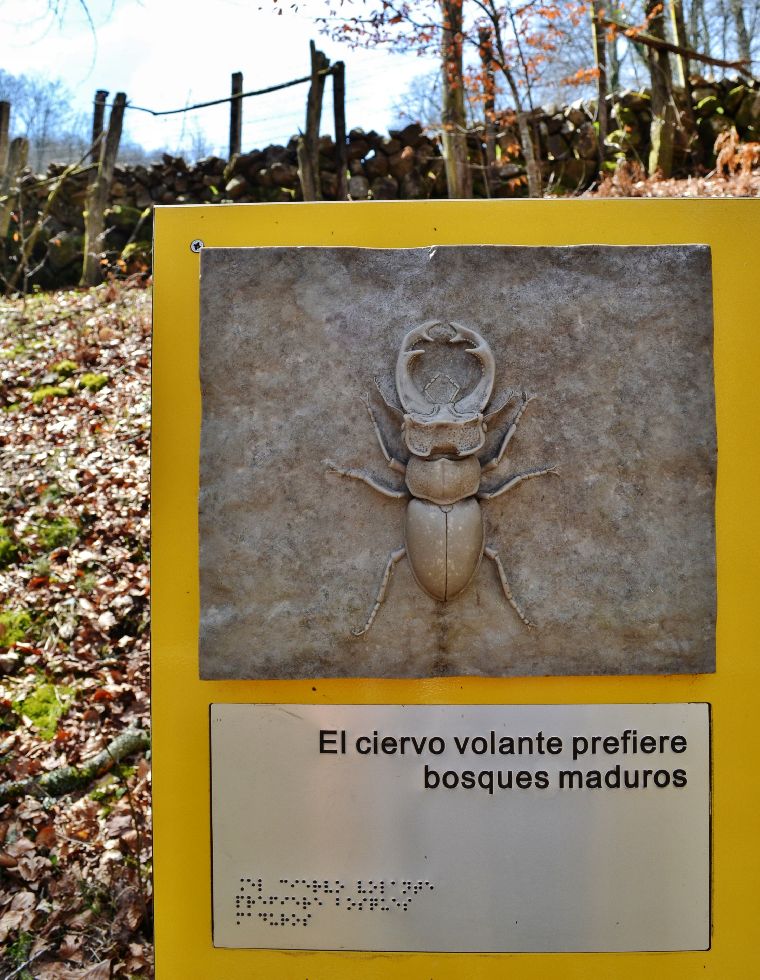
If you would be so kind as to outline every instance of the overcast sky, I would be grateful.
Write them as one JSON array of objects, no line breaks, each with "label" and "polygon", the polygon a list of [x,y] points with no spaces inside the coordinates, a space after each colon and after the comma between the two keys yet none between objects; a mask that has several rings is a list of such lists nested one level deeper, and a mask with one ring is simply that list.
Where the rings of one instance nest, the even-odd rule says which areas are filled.
[{"label": "overcast sky", "polygon": [[[414,76],[434,69],[433,61],[379,51],[353,51],[320,35],[312,18],[324,10],[323,0],[304,0],[299,13],[278,15],[256,9],[268,0],[89,0],[88,5],[95,24],[95,34],[85,19],[79,0],[68,0],[62,24],[50,16],[48,0],[0,0],[0,65],[11,74],[39,74],[62,81],[73,93],[76,108],[89,115],[95,89],[126,92],[131,103],[155,109],[167,109],[229,95],[231,71],[243,71],[245,91],[261,88],[309,73],[309,38],[314,38],[330,59],[346,61],[347,125],[386,130],[393,120],[392,104]],[[135,111],[127,112],[127,136],[148,148],[177,145],[199,128],[214,147],[226,154],[229,123],[228,105],[160,119]],[[306,86],[299,86],[273,94],[244,100],[243,149],[285,141],[304,126]],[[332,132],[331,90],[327,85],[322,132]]]}]

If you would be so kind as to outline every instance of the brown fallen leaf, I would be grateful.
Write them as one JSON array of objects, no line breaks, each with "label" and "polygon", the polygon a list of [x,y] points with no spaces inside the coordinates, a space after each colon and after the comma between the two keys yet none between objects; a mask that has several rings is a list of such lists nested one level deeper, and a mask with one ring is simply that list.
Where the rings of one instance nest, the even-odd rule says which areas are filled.
[{"label": "brown fallen leaf", "polygon": [[78,980],[108,980],[111,976],[111,959],[92,966],[79,973]]},{"label": "brown fallen leaf", "polygon": [[36,895],[30,891],[23,891],[15,894],[10,904],[11,910],[26,911],[35,908],[38,900]]},{"label": "brown fallen leaf", "polygon": [[0,943],[4,943],[10,934],[18,931],[27,932],[31,929],[35,919],[36,914],[34,909],[15,910],[11,909],[0,916]]},{"label": "brown fallen leaf", "polygon": [[21,837],[6,846],[6,853],[12,857],[18,858],[35,852],[36,848],[34,842],[25,837]]},{"label": "brown fallen leaf", "polygon": [[17,873],[26,881],[30,883],[37,882],[43,874],[47,872],[51,867],[51,863],[49,859],[45,857],[37,855],[29,855],[19,858],[17,868]]},{"label": "brown fallen leaf", "polygon": [[81,969],[68,966],[62,963],[47,963],[41,965],[35,964],[34,968],[36,980],[81,980],[83,974]]},{"label": "brown fallen leaf", "polygon": [[38,832],[35,838],[35,843],[37,847],[49,849],[55,845],[57,837],[54,825],[53,824],[49,824],[42,827]]},{"label": "brown fallen leaf", "polygon": [[66,934],[58,949],[58,955],[60,959],[71,961],[81,964],[83,959],[82,940],[82,936],[74,934]]}]

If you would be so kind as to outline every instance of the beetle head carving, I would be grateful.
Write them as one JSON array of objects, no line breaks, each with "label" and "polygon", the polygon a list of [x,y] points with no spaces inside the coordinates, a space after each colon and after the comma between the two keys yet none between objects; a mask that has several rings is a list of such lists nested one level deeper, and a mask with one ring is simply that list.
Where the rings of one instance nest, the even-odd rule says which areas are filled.
[{"label": "beetle head carving", "polygon": [[[434,320],[413,329],[404,337],[397,361],[395,379],[398,396],[404,411],[402,431],[407,447],[413,455],[425,458],[438,453],[464,458],[477,452],[484,446],[486,428],[483,412],[491,397],[495,374],[494,356],[488,344],[477,332],[455,323],[444,324]],[[471,344],[464,349],[478,360],[482,374],[473,389],[462,395],[458,384],[446,375],[437,374],[422,389],[415,384],[411,370],[413,362],[425,355],[424,349],[414,346],[419,343],[440,341],[440,336],[431,335],[433,328],[442,328],[448,335],[446,342],[450,344]]]}]

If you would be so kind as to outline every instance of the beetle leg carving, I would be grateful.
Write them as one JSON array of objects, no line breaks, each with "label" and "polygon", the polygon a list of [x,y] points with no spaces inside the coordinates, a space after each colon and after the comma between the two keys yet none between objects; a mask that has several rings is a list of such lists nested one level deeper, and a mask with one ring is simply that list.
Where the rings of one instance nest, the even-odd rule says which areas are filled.
[{"label": "beetle leg carving", "polygon": [[524,473],[515,475],[509,479],[503,484],[492,489],[480,491],[477,495],[478,499],[492,499],[506,492],[526,480],[548,474],[558,476],[560,476],[555,465],[550,467],[528,471]]},{"label": "beetle leg carving", "polygon": [[484,550],[484,554],[496,565],[503,591],[506,598],[522,622],[529,628],[535,628],[535,624],[528,620],[514,598],[510,587],[500,558],[497,552],[492,548],[488,546]]},{"label": "beetle leg carving", "polygon": [[387,497],[398,499],[406,499],[409,495],[406,489],[397,490],[379,482],[368,472],[361,470],[345,468],[339,466],[330,460],[324,461],[328,468],[342,476],[364,482],[378,492]]},{"label": "beetle leg carving", "polygon": [[363,628],[359,629],[352,629],[353,636],[359,636],[364,635],[371,627],[384,600],[387,589],[394,566],[406,555],[406,548],[402,547],[390,553],[376,598],[374,605],[366,622]]},{"label": "beetle leg carving", "polygon": [[370,402],[369,395],[365,394],[363,400],[371,420],[379,445],[389,467],[393,470],[402,474],[406,472],[406,466],[391,455],[388,450]]},{"label": "beetle leg carving", "polygon": [[518,411],[509,426],[495,457],[483,465],[482,470],[486,472],[498,466],[506,453],[507,448],[517,429],[519,422],[529,403],[534,400],[535,396],[528,396],[524,391],[522,394],[522,403]]}]

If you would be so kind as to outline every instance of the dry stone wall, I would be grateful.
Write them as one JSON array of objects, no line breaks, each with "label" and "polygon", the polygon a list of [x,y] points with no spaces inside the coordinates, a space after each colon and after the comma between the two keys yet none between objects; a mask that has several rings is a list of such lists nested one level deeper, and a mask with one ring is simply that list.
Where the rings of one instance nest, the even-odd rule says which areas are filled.
[{"label": "dry stone wall", "polygon": [[[192,163],[168,154],[152,165],[117,166],[111,191],[103,253],[105,263],[119,263],[122,271],[133,272],[149,268],[153,205],[300,201],[302,197],[297,168],[297,142],[294,137],[286,146],[274,145],[235,156],[231,161],[212,156]],[[355,128],[348,136],[349,196],[353,200],[409,200],[446,197],[446,183],[440,141],[413,124],[385,135]],[[533,114],[533,131],[539,143],[545,184],[555,191],[572,193],[586,188],[598,173],[599,152],[594,104],[579,100],[566,107],[547,106]],[[81,271],[84,226],[82,216],[89,174],[83,173],[69,177],[57,198],[35,248],[32,264],[42,263],[33,280],[46,287],[77,282]],[[713,82],[695,77],[693,94],[701,155],[706,167],[713,166],[712,148],[718,133],[735,125],[742,140],[760,140],[760,87],[729,79]],[[513,118],[505,117],[498,126],[496,160],[486,187],[483,133],[470,135],[470,150],[475,196],[510,197],[525,196],[525,171]],[[610,132],[604,153],[609,167],[621,156],[647,163],[651,112],[648,92],[619,92],[610,104]],[[327,135],[320,140],[321,193],[325,200],[336,200],[338,185],[335,144]],[[39,185],[39,177],[29,173],[22,178],[24,221],[31,224],[44,205],[51,184]],[[686,166],[687,139],[679,132],[675,155],[676,168]],[[47,177],[60,175],[65,167],[51,164]]]}]

